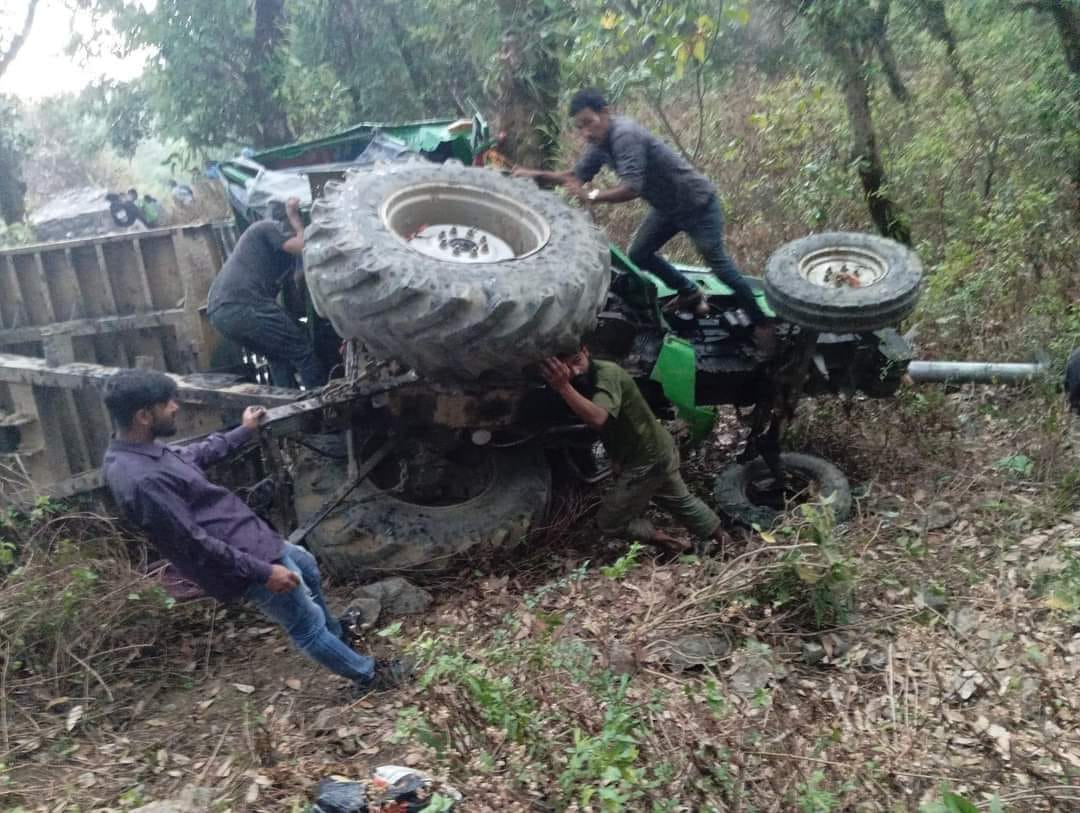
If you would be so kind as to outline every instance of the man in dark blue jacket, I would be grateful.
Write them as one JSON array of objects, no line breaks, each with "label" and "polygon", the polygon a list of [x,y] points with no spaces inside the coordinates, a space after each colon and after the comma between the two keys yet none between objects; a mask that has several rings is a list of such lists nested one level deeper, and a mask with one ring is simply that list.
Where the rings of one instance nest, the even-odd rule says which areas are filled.
[{"label": "man in dark blue jacket", "polygon": [[231,491],[206,479],[204,468],[221,460],[252,438],[265,411],[255,406],[245,409],[240,427],[181,446],[164,445],[158,439],[176,434],[177,388],[172,377],[150,370],[124,370],[114,375],[107,385],[105,401],[119,430],[104,456],[104,476],[113,496],[130,521],[144,531],[155,548],[185,577],[222,602],[247,601],[284,628],[301,652],[324,667],[351,680],[360,691],[387,689],[401,680],[408,668],[396,661],[376,663],[371,657],[359,654],[343,642],[341,624],[325,605],[317,562],[307,550],[287,542]]}]

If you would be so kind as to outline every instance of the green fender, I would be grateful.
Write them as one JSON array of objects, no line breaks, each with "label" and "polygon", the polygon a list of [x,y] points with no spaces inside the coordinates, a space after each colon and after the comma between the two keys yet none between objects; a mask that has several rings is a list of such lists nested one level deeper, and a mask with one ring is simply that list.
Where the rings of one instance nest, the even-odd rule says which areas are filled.
[{"label": "green fender", "polygon": [[651,380],[659,382],[666,398],[675,406],[678,417],[686,422],[690,428],[692,443],[699,443],[710,433],[716,421],[717,413],[713,407],[701,407],[696,404],[696,361],[694,347],[684,339],[667,334],[656,363],[650,375]]}]

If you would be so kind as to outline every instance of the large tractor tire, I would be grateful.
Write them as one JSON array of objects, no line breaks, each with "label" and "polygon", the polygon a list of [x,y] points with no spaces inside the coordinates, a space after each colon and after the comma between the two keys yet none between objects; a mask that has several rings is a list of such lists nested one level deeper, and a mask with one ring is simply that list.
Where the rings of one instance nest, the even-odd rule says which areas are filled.
[{"label": "large tractor tire", "polygon": [[[447,570],[462,554],[477,554],[522,543],[533,523],[542,520],[551,492],[551,472],[542,450],[533,444],[506,450],[475,447],[453,451],[446,455],[428,446],[408,441],[389,455],[353,493],[308,534],[305,543],[318,558],[325,573],[339,579],[371,578],[393,573],[434,574]],[[297,514],[301,522],[320,508],[348,478],[345,463],[311,455],[299,463],[294,479]]]},{"label": "large tractor tire", "polygon": [[399,360],[428,378],[446,380],[515,379],[527,365],[554,353],[572,351],[595,324],[610,282],[609,245],[584,214],[527,180],[507,177],[491,170],[466,167],[455,161],[439,164],[414,160],[350,173],[342,183],[329,185],[313,209],[304,252],[307,283],[317,310],[345,338],[358,338],[378,357]]},{"label": "large tractor tire", "polygon": [[768,261],[764,284],[767,300],[778,317],[799,326],[820,332],[843,333],[866,332],[894,326],[913,311],[920,295],[922,268],[918,255],[901,244],[879,236],[853,233],[832,232],[814,235],[787,243],[772,254]]},{"label": "large tractor tire", "polygon": [[820,497],[828,498],[835,520],[842,523],[850,516],[852,508],[852,496],[849,482],[841,470],[829,461],[812,455],[796,453],[781,453],[781,465],[787,482],[778,483],[763,458],[759,457],[745,463],[728,465],[716,478],[713,494],[715,506],[738,523],[767,529],[772,527],[783,515],[784,510],[791,500],[804,501]]}]

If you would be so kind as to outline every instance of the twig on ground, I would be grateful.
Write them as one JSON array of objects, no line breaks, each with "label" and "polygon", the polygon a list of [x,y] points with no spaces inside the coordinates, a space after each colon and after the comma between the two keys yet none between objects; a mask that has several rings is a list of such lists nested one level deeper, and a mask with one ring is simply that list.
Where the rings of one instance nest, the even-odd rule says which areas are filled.
[{"label": "twig on ground", "polygon": [[210,756],[203,767],[201,771],[196,785],[202,785],[209,774],[211,767],[232,727],[231,722],[226,725],[213,750]]}]

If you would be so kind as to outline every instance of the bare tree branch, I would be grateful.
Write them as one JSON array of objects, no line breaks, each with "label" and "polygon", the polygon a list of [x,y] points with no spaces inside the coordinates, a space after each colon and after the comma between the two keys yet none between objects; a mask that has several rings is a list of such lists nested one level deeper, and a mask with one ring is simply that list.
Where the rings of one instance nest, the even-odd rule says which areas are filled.
[{"label": "bare tree branch", "polygon": [[664,128],[666,133],[683,157],[696,168],[697,166],[695,159],[688,151],[674,129],[662,106],[663,92],[663,86],[661,86],[655,96],[647,95],[646,97],[649,104],[653,111],[657,116]]},{"label": "bare tree branch", "polygon": [[910,95],[901,76],[898,63],[887,34],[888,20],[891,4],[891,0],[882,0],[873,12],[869,21],[870,27],[869,36],[873,48],[877,51],[888,86],[894,97],[902,103],[907,103],[910,99]]},{"label": "bare tree branch", "polygon": [[0,76],[2,76],[16,56],[23,45],[31,29],[34,17],[39,0],[30,0],[25,18],[20,33],[16,34],[6,52],[0,55]]}]

